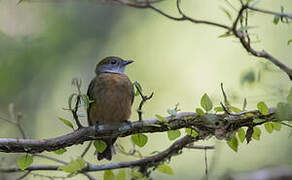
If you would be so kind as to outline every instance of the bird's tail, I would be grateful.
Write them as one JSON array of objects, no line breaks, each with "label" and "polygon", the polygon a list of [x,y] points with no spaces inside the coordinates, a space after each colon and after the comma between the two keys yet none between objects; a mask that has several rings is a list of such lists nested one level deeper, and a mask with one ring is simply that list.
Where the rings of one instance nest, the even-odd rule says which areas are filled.
[{"label": "bird's tail", "polygon": [[107,145],[106,149],[101,153],[97,153],[97,158],[98,160],[107,159],[109,162],[112,158],[112,156],[114,152],[114,148],[113,144],[115,143],[116,139],[117,138],[112,139],[112,138],[108,139],[103,139],[103,140]]}]

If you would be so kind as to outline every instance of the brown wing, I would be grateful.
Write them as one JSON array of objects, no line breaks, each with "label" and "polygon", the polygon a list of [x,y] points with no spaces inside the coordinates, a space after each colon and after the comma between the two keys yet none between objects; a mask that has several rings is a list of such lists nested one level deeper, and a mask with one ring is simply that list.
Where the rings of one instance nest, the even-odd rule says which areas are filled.
[{"label": "brown wing", "polygon": [[[87,95],[88,96],[90,100],[94,100],[94,89],[95,79],[93,79],[90,83],[88,88]],[[89,113],[93,105],[93,103],[90,103],[88,108],[87,111],[88,124],[91,125],[93,125],[91,120],[90,117],[90,113]]]}]

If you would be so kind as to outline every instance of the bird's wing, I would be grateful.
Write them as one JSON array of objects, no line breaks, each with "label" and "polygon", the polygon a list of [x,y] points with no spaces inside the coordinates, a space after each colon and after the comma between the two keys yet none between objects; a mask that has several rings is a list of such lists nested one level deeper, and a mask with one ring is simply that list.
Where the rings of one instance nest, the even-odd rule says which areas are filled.
[{"label": "bird's wing", "polygon": [[131,102],[131,106],[133,104],[135,95],[134,85],[135,84],[131,83],[131,99],[132,97]]},{"label": "bird's wing", "polygon": [[[94,98],[94,94],[93,96],[94,90],[94,80],[92,80],[89,85],[87,93],[87,95],[89,98],[89,100],[93,100]],[[89,114],[91,107],[92,109],[92,103],[89,103],[89,108],[88,106],[87,112],[88,124],[91,125],[92,125],[90,118],[90,112]]]}]

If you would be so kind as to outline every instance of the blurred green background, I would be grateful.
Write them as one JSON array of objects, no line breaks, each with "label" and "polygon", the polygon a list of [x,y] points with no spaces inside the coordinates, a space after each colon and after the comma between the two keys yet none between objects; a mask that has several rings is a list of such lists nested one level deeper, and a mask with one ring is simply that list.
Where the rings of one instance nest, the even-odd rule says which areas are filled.
[{"label": "blurred green background", "polygon": [[[75,90],[71,85],[72,78],[77,77],[83,80],[82,91],[86,92],[88,83],[94,76],[94,65],[104,57],[113,55],[136,60],[126,71],[132,81],[140,81],[146,93],[155,92],[154,98],[144,106],[144,119],[153,118],[156,114],[167,115],[166,110],[179,102],[181,111],[194,111],[200,104],[200,97],[207,92],[217,106],[222,100],[220,85],[222,81],[233,105],[242,107],[243,98],[247,98],[248,109],[254,109],[258,101],[264,101],[270,106],[274,106],[285,98],[291,83],[286,75],[264,60],[250,56],[235,38],[218,38],[224,31],[216,27],[173,21],[147,9],[141,10],[98,1],[61,1],[48,3],[44,0],[25,2],[18,5],[16,0],[0,0],[0,117],[8,117],[8,104],[13,103],[17,110],[24,114],[23,123],[29,138],[50,138],[70,132],[57,118],[62,117],[72,121],[71,114],[61,109],[67,107],[68,96]],[[216,151],[207,151],[210,168],[210,179],[224,179],[224,174],[245,171],[275,165],[292,164],[291,151],[290,153],[292,139],[288,137],[292,131],[283,126],[281,131],[272,134],[263,133],[260,141],[252,141],[249,145],[241,144],[238,153],[234,153],[224,141],[218,142],[213,138],[197,144],[216,145]],[[261,40],[252,44],[255,48],[267,50],[292,68],[292,46],[287,46],[287,41],[292,38],[292,25],[281,24],[273,25],[273,16],[256,14],[250,17],[250,25],[259,27],[251,30],[254,40]],[[151,175],[155,179],[201,179],[204,175],[204,152],[199,150],[184,150],[184,154],[173,158],[170,164],[176,175],[170,176],[155,172]],[[227,24],[232,23],[219,7],[224,7],[232,12],[231,8],[222,0],[194,1],[187,0],[182,3],[185,12],[191,16]],[[149,142],[141,151],[146,155],[156,150],[162,150],[171,144],[166,133],[151,134]],[[280,12],[280,5],[284,6],[287,12],[292,12],[292,1],[278,0],[280,1],[267,0],[261,2],[256,6]],[[0,123],[0,137],[21,137],[16,129],[5,122]],[[68,152],[58,157],[68,161],[77,157],[85,146],[78,145],[68,148]],[[159,3],[160,9],[177,16],[174,0]],[[5,166],[13,166],[15,162],[14,156],[1,153],[0,157],[6,157]],[[86,157],[89,162],[102,164],[94,159],[93,147]],[[135,100],[131,120],[137,120],[136,108],[139,100]],[[252,80],[255,75],[255,81],[251,83],[244,83],[244,76],[249,73]],[[130,160],[128,156],[116,155],[114,161]],[[35,158],[34,164],[51,164],[51,162]],[[13,179],[20,174],[6,175],[2,174],[2,178]],[[65,175],[61,172],[43,172],[50,175]],[[129,138],[118,140],[127,147]],[[82,174],[71,179],[84,179]],[[101,178],[102,172],[92,173]],[[41,179],[31,176],[26,179]],[[234,6],[238,5],[237,1],[233,0]],[[56,157],[54,153],[45,153]],[[87,124],[84,118],[82,124]],[[233,18],[237,14],[233,12]]]}]

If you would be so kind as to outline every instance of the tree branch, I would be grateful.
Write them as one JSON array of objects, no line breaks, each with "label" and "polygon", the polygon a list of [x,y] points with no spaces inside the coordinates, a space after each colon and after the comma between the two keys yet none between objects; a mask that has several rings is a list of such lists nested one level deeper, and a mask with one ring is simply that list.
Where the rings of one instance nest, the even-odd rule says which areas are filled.
[{"label": "tree branch", "polygon": [[236,131],[239,127],[254,125],[261,125],[259,124],[254,124],[253,119],[259,118],[266,119],[266,122],[276,120],[275,113],[276,108],[271,108],[269,115],[261,115],[258,111],[254,111],[253,115],[248,117],[244,116],[234,116],[226,114],[209,114],[202,116],[200,116],[195,113],[189,112],[179,113],[175,116],[167,116],[168,122],[163,122],[158,119],[154,119],[134,122],[130,124],[125,122],[122,126],[110,126],[106,125],[92,126],[79,129],[69,134],[49,139],[22,139],[4,138],[0,138],[0,152],[13,153],[23,152],[30,153],[39,153],[45,151],[52,151],[71,146],[75,144],[81,144],[86,141],[106,138],[111,137],[123,137],[138,133],[146,133],[161,132],[184,128],[194,128],[204,132],[211,136],[216,134],[216,130],[219,129],[228,132]]},{"label": "tree branch", "polygon": [[[81,173],[86,172],[96,171],[100,171],[116,169],[124,168],[143,167],[149,168],[154,167],[169,159],[173,156],[180,153],[181,150],[188,144],[205,138],[206,136],[207,135],[203,134],[196,137],[189,136],[187,135],[177,140],[170,146],[165,150],[155,155],[154,155],[138,160],[122,162],[118,162],[110,163],[99,165],[92,165],[90,164],[82,170],[80,171]],[[46,170],[49,171],[56,171],[61,166],[46,166],[36,165],[34,166],[30,166],[25,170],[32,171]],[[0,172],[6,173],[10,173],[22,171],[21,169],[17,167],[12,167],[14,168],[0,168]]]}]

